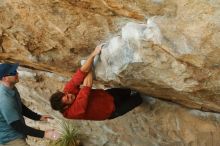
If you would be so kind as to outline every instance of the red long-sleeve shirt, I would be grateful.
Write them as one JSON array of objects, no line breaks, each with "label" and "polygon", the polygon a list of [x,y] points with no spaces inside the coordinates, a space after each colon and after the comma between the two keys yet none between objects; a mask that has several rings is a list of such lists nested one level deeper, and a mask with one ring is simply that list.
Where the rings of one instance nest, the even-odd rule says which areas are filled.
[{"label": "red long-sleeve shirt", "polygon": [[70,119],[75,119],[96,120],[104,120],[110,117],[112,113],[115,109],[114,100],[112,96],[105,91],[101,89],[92,89],[89,87],[84,86],[80,90],[80,86],[84,79],[86,75],[86,73],[82,72],[79,68],[77,71],[72,77],[70,81],[66,83],[64,90],[65,93],[69,93],[74,94],[76,98],[74,100],[71,106],[63,112],[63,116]]}]

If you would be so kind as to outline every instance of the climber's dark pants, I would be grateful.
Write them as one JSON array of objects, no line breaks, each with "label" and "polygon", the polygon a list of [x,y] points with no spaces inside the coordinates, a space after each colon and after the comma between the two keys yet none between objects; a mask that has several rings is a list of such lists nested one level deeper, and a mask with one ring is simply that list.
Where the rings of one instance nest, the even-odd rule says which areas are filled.
[{"label": "climber's dark pants", "polygon": [[115,117],[121,116],[130,111],[142,103],[142,99],[139,94],[140,93],[135,93],[131,95],[131,91],[130,89],[116,88],[112,88],[112,89],[105,90],[114,97],[115,109],[115,110],[109,118],[110,119],[117,118]]}]

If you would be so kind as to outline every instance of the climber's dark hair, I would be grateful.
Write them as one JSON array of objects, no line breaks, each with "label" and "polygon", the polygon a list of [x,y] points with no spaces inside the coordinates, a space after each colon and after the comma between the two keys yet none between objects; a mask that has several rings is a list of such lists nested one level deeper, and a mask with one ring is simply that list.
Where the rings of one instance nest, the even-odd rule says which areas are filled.
[{"label": "climber's dark hair", "polygon": [[62,103],[62,97],[65,96],[65,93],[58,91],[56,92],[55,93],[51,95],[50,100],[50,102],[52,109],[59,111],[62,113],[65,105]]}]

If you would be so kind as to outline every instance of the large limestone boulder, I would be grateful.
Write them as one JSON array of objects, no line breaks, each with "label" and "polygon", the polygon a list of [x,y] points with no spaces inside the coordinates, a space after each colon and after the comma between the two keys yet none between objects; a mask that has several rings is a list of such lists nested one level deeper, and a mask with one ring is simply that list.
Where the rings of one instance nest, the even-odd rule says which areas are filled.
[{"label": "large limestone boulder", "polygon": [[[139,91],[144,94],[174,102],[188,107],[207,111],[220,112],[220,45],[219,41],[220,35],[220,0],[183,0],[179,1],[173,0],[75,0],[0,0],[0,61],[19,62],[23,67],[24,73],[20,71],[21,81],[18,85],[19,89],[27,104],[43,113],[52,113],[58,119],[62,117],[58,114],[51,111],[48,102],[49,95],[58,89],[62,90],[62,86],[80,65],[80,60],[85,58],[97,45],[105,43],[95,70],[98,83],[108,86],[128,87]],[[159,100],[151,103],[146,97],[146,102],[140,107],[125,116],[113,121],[93,122],[77,121],[84,132],[89,135],[82,140],[88,145],[109,145],[124,146],[133,145],[137,146],[156,145],[166,146],[187,145],[199,146],[206,145],[219,146],[219,114],[201,112],[196,110],[191,110]],[[35,139],[30,141],[31,145],[45,145],[41,143],[34,143]],[[26,72],[26,68],[33,69]],[[36,126],[42,128],[41,124]],[[29,124],[37,125],[30,122]]]},{"label": "large limestone boulder", "polygon": [[[149,95],[169,100],[194,108],[219,112],[220,108],[219,103],[219,86],[220,70],[216,65],[218,61],[218,57],[214,60],[212,53],[207,53],[208,49],[209,51],[219,53],[219,48],[214,49],[213,47],[203,45],[202,40],[203,35],[200,34],[197,38],[194,39],[194,35],[190,36],[190,31],[186,36],[175,29],[178,28],[178,24],[168,20],[165,20],[164,17],[155,17],[148,19],[146,24],[141,24],[130,22],[128,23],[122,28],[121,35],[114,37],[104,45],[99,61],[96,68],[96,74],[100,80],[111,81],[112,84],[129,87],[133,88]],[[202,29],[197,27],[194,31],[201,31]],[[215,38],[213,44],[214,46],[217,42],[217,38]],[[163,28],[165,23],[167,23],[168,28]],[[209,30],[217,34],[216,30]],[[175,27],[170,29],[170,24]],[[212,62],[209,58],[212,58]]]},{"label": "large limestone boulder", "polygon": [[188,107],[218,112],[220,111],[219,90],[220,84],[219,65],[220,61],[219,57],[220,53],[218,37],[220,37],[220,5],[218,1],[205,1],[195,0],[192,2],[188,0],[178,1],[171,0],[167,1],[160,0],[136,1],[125,1],[103,0],[91,1],[87,0],[81,1],[61,1],[45,0],[41,1],[27,0],[20,1],[14,0],[3,0],[0,4],[0,14],[1,18],[0,31],[0,46],[1,50],[0,59],[19,62],[24,66],[31,68],[57,73],[67,76],[79,66],[80,60],[88,55],[94,47],[101,43],[107,43],[107,44],[101,55],[100,61],[96,71],[98,80],[110,83],[114,86],[118,85],[133,88],[149,95],[173,101],[184,105]]}]

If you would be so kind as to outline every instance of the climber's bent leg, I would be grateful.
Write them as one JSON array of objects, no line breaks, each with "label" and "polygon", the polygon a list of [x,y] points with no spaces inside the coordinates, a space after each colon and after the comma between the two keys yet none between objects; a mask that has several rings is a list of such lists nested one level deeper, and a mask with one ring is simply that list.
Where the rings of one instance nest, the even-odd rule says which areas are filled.
[{"label": "climber's bent leg", "polygon": [[109,119],[111,119],[121,116],[130,111],[141,104],[143,100],[142,99],[139,93],[136,94],[129,98],[126,98],[128,99],[120,104],[121,105],[115,104],[115,110],[112,114]]}]

